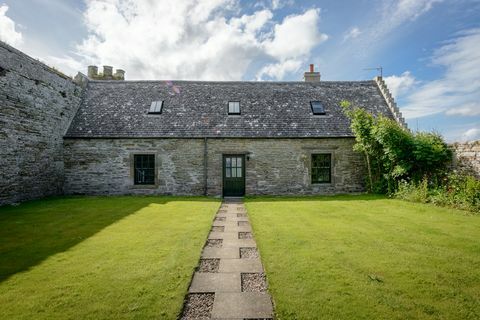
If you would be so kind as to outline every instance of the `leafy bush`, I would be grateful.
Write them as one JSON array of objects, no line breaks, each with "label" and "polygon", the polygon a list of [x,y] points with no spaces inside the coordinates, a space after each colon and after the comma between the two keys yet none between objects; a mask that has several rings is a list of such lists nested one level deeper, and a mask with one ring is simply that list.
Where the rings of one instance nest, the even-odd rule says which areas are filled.
[{"label": "leafy bush", "polygon": [[356,139],[354,149],[364,155],[368,174],[367,183],[368,191],[376,193],[387,193],[398,198],[416,202],[431,203],[443,206],[447,206],[479,212],[480,208],[480,181],[474,177],[455,173],[449,173],[449,167],[452,157],[452,152],[439,134],[427,132],[418,132],[414,133],[404,128],[395,121],[381,115],[375,116],[360,108],[354,107],[347,101],[343,101],[341,105],[345,113],[351,119],[351,127]]},{"label": "leafy bush", "polygon": [[398,186],[398,189],[395,194],[395,197],[401,199],[414,202],[418,202],[427,203],[429,198],[428,181],[425,179],[419,183],[413,182],[401,181]]},{"label": "leafy bush", "polygon": [[343,101],[341,105],[345,113],[351,119],[351,127],[356,139],[355,150],[364,154],[368,174],[367,187],[370,192],[393,194],[399,189],[399,181],[404,180],[418,185],[426,177],[428,181],[437,181],[446,171],[452,157],[452,153],[440,135],[433,133],[420,132],[414,133],[404,128],[395,121],[381,115],[375,116],[369,113],[365,109],[354,107],[347,101]]},{"label": "leafy bush", "polygon": [[409,201],[416,202],[430,203],[441,206],[447,206],[470,211],[480,213],[480,181],[474,177],[470,176],[460,175],[456,173],[450,173],[443,178],[440,184],[429,183],[426,177],[419,183],[412,181],[408,182],[404,181],[401,182],[394,196],[397,198]]}]

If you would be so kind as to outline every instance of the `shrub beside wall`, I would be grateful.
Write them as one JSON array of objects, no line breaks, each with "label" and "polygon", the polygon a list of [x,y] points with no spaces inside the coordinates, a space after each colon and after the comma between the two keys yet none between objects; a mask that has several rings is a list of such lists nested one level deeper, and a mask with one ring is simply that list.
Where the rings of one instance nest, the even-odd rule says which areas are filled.
[{"label": "shrub beside wall", "polygon": [[397,198],[409,201],[427,203],[471,211],[476,213],[480,213],[480,180],[472,176],[464,175],[453,172],[446,175],[442,182],[437,184],[430,182],[425,178],[419,183],[403,181],[399,183],[399,186],[394,195]]},{"label": "shrub beside wall", "polygon": [[480,211],[480,180],[473,174],[466,170],[465,161],[459,162],[457,160],[467,157],[469,161],[468,170],[475,166],[476,155],[470,151],[463,153],[461,158],[457,157],[456,165],[463,170],[457,171],[452,171],[452,149],[458,154],[458,146],[451,149],[439,134],[427,132],[412,132],[404,128],[392,119],[382,116],[374,116],[363,109],[352,106],[349,102],[345,101],[341,103],[346,115],[351,119],[351,127],[356,139],[355,150],[363,154],[368,171],[367,184],[369,192],[387,194],[401,199],[418,202],[431,203],[443,206],[448,206],[478,212]]}]

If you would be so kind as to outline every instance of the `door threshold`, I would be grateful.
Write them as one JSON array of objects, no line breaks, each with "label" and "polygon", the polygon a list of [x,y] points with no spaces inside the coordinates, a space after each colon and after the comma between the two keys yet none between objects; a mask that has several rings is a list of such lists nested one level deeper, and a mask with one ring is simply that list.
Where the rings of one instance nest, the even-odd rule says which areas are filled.
[{"label": "door threshold", "polygon": [[245,197],[241,196],[224,196],[223,199],[224,201],[231,202],[243,202],[243,198]]}]

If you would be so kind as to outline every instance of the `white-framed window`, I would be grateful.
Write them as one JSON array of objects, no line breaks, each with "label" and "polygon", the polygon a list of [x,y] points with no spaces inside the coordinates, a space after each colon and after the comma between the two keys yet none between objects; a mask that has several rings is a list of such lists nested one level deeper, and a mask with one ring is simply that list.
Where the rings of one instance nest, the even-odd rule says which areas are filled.
[{"label": "white-framed window", "polygon": [[240,102],[238,101],[230,101],[228,104],[228,114],[231,115],[239,115],[240,113]]}]

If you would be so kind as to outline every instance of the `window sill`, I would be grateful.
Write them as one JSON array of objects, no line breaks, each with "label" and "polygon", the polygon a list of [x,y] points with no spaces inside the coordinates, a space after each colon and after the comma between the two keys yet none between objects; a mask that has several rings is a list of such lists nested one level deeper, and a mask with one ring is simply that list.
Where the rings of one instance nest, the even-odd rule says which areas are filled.
[{"label": "window sill", "polygon": [[154,184],[152,185],[133,185],[129,188],[134,189],[154,189],[158,188],[158,185]]}]

